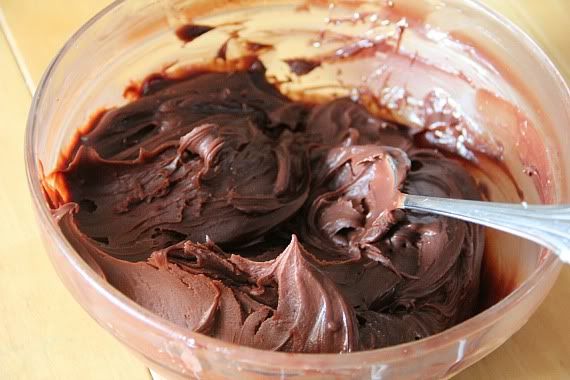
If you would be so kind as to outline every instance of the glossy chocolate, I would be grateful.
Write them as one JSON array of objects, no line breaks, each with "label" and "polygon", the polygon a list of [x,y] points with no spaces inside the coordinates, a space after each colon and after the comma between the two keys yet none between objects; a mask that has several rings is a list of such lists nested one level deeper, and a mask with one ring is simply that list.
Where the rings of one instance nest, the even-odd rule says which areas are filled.
[{"label": "glossy chocolate", "polygon": [[462,165],[434,149],[416,146],[419,139],[439,147],[444,143],[418,137],[422,133],[372,116],[363,106],[345,97],[318,105],[291,101],[266,80],[263,65],[254,61],[247,69],[228,72],[190,72],[182,78],[163,80],[156,76],[154,86],[145,86],[138,99],[122,107],[107,111],[73,148],[69,160],[53,174],[63,178],[62,196],[51,200],[64,233],[82,257],[109,282],[139,304],[183,327],[232,342],[264,349],[297,352],[345,352],[383,347],[418,339],[444,330],[472,315],[476,310],[484,236],[482,227],[444,217],[396,209],[399,192],[455,198],[481,199],[480,189]]}]

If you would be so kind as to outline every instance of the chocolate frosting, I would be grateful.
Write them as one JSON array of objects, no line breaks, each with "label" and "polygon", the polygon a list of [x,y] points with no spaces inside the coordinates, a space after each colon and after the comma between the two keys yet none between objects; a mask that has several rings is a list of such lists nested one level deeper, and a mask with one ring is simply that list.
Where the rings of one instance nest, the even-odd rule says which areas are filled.
[{"label": "chocolate frosting", "polygon": [[482,227],[440,216],[397,209],[400,192],[454,198],[481,199],[477,184],[460,163],[426,146],[422,133],[372,116],[363,106],[345,98],[317,105],[290,101],[266,80],[263,67],[257,61],[248,70],[231,72],[191,72],[183,78],[154,80],[134,102],[108,111],[72,149],[71,159],[54,173],[63,178],[65,201],[52,200],[59,208],[54,213],[69,241],[92,268],[131,299],[176,324],[227,341],[263,349],[305,353],[344,352],[378,348],[419,339],[450,327],[473,314],[478,294],[480,265],[484,244]]}]

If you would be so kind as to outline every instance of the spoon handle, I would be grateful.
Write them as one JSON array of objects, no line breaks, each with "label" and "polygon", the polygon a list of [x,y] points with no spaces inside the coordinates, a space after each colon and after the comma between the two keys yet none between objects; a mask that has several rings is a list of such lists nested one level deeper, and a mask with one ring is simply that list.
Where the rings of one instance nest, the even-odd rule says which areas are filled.
[{"label": "spoon handle", "polygon": [[534,205],[499,203],[430,197],[404,194],[400,204],[401,208],[428,212],[447,216],[486,226],[510,233],[533,241],[550,249],[564,262],[570,265],[570,205]]}]

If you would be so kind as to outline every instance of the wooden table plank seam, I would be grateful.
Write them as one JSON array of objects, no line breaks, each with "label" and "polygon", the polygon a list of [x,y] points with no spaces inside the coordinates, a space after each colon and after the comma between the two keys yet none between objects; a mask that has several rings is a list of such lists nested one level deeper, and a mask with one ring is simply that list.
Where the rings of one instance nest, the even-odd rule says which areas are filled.
[{"label": "wooden table plank seam", "polygon": [[9,46],[11,52],[16,62],[23,79],[29,92],[33,95],[36,87],[27,64],[26,63],[23,55],[18,46],[15,38],[9,25],[7,21],[3,10],[0,5],[0,28]]}]

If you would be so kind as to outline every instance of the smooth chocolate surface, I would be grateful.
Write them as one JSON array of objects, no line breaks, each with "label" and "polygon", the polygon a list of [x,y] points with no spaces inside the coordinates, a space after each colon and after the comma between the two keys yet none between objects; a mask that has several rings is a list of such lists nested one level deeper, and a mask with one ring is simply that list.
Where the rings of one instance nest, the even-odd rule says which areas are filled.
[{"label": "smooth chocolate surface", "polygon": [[479,188],[467,171],[455,160],[425,146],[425,142],[442,145],[435,134],[423,139],[422,132],[376,118],[361,105],[343,97],[320,105],[290,101],[266,80],[263,67],[258,61],[247,70],[231,72],[196,72],[175,80],[156,80],[138,99],[122,107],[107,111],[91,131],[79,140],[68,163],[56,173],[63,178],[68,199],[56,204],[59,223],[70,242],[94,269],[134,301],[178,325],[231,342],[263,349],[296,352],[345,352],[378,348],[415,340],[443,331],[472,315],[476,306],[484,239],[483,228],[450,218],[395,209],[399,192],[454,198],[481,199]]}]

